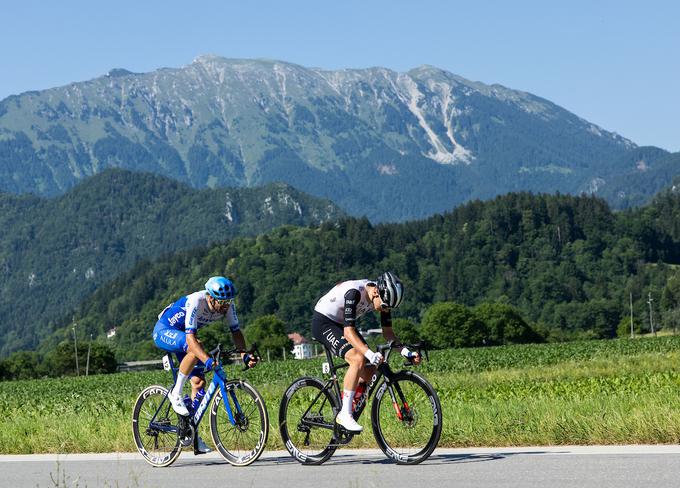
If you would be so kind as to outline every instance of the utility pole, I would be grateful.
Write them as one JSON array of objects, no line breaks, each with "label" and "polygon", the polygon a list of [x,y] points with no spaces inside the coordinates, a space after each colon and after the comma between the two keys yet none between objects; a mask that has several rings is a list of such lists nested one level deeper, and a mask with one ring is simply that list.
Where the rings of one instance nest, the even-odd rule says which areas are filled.
[{"label": "utility pole", "polygon": [[89,374],[89,370],[90,354],[91,350],[92,334],[90,334],[90,340],[88,344],[88,348],[86,364],[86,376],[90,375]]},{"label": "utility pole", "polygon": [[632,291],[630,294],[630,327],[631,339],[634,338],[634,333],[633,316],[633,312],[632,295]]},{"label": "utility pole", "polygon": [[649,305],[650,325],[652,334],[656,337],[656,332],[654,327],[652,311],[652,304],[653,300],[651,296],[651,292],[649,292],[648,296],[648,300],[647,302]]},{"label": "utility pole", "polygon": [[78,377],[79,375],[78,354],[77,346],[76,325],[74,321],[72,329],[74,336],[75,359],[76,371]]}]

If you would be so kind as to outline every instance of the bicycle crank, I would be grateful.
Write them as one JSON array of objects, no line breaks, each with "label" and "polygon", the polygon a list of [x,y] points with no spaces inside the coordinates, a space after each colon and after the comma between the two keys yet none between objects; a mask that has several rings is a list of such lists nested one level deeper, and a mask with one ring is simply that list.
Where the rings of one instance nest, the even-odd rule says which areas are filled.
[{"label": "bicycle crank", "polygon": [[182,447],[187,447],[193,443],[195,433],[195,429],[193,425],[188,416],[179,416],[178,435],[179,440]]}]

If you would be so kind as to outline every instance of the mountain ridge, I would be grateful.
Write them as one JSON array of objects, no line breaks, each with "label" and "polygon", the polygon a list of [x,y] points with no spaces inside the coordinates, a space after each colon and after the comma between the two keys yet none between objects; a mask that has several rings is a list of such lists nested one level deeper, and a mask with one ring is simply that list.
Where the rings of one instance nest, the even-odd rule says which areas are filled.
[{"label": "mountain ridge", "polygon": [[590,190],[593,181],[607,180],[620,171],[615,164],[625,153],[638,147],[633,142],[587,121],[541,97],[495,84],[487,85],[426,64],[403,73],[380,67],[329,71],[276,60],[240,60],[204,54],[186,66],[136,74],[118,67],[92,80],[6,98],[0,102],[0,190],[17,193],[60,194],[80,179],[112,166],[157,173],[189,183],[196,188],[222,186],[253,186],[280,180],[313,195],[331,199],[353,214],[362,215],[364,200],[374,199],[377,205],[369,217],[374,221],[413,219],[449,209],[471,198],[489,198],[513,190],[577,193]]}]

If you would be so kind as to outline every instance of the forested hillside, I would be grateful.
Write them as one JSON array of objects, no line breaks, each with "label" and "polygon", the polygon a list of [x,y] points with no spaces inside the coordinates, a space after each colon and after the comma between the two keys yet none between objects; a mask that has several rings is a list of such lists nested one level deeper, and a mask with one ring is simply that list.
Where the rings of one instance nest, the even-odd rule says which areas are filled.
[{"label": "forested hillside", "polygon": [[61,197],[49,199],[0,193],[0,314],[3,318],[3,332],[0,336],[0,357],[14,350],[35,347],[49,325],[63,318],[87,295],[144,259],[152,259],[196,246],[225,241],[239,235],[255,235],[283,224],[314,225],[345,215],[332,202],[311,197],[283,184],[271,184],[261,188],[198,190],[160,176],[120,170],[108,170],[84,182]]},{"label": "forested hillside", "polygon": [[[224,273],[234,279],[239,289],[237,308],[244,324],[264,314],[275,314],[285,321],[288,331],[308,331],[314,302],[329,288],[339,280],[376,276],[381,270],[392,269],[406,282],[406,300],[395,315],[419,322],[423,312],[435,302],[454,301],[467,305],[496,300],[514,305],[549,339],[613,337],[621,322],[628,323],[630,293],[633,298],[636,327],[648,328],[647,293],[652,292],[657,326],[678,326],[680,301],[680,195],[670,190],[658,196],[653,204],[639,210],[614,214],[603,200],[593,197],[511,194],[486,202],[474,201],[446,214],[420,221],[372,226],[367,219],[351,219],[326,223],[318,227],[283,227],[255,238],[241,238],[138,265],[85,300],[75,317],[80,330],[100,336],[108,329],[117,327],[118,332],[112,341],[119,358],[157,357],[149,336],[159,310],[180,295],[200,289],[207,276]],[[62,328],[42,346],[46,350],[68,336],[70,319],[58,325]]]}]

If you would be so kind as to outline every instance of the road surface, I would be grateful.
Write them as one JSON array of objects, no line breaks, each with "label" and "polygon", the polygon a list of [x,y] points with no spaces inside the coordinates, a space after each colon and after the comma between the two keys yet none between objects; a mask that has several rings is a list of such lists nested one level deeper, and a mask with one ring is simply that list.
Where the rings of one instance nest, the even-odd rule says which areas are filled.
[{"label": "road surface", "polygon": [[396,466],[377,450],[361,450],[339,449],[329,461],[318,467],[301,466],[284,451],[268,451],[253,465],[243,468],[232,467],[214,452],[200,457],[185,451],[171,468],[152,468],[136,453],[0,456],[0,486],[23,488],[28,487],[190,487],[325,488],[396,487],[434,488],[455,487],[495,488],[500,487],[533,488],[620,488],[629,487],[680,488],[680,445],[665,446],[618,446],[437,449],[428,461],[418,466]]}]

